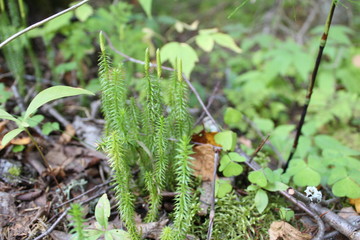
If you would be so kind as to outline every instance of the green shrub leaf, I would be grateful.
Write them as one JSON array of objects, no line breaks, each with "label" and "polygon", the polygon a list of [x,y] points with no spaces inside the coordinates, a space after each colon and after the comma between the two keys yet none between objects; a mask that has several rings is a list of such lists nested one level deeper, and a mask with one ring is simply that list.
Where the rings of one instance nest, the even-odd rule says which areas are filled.
[{"label": "green shrub leaf", "polygon": [[262,213],[264,211],[268,204],[268,197],[267,193],[263,190],[262,189],[258,189],[257,193],[256,193],[254,201],[255,201],[255,205],[259,213]]},{"label": "green shrub leaf", "polygon": [[221,159],[220,164],[219,171],[222,171],[225,177],[229,177],[236,176],[240,175],[243,171],[243,167],[242,166],[238,164],[233,162],[228,155],[224,155]]},{"label": "green shrub leaf", "polygon": [[105,229],[107,229],[108,223],[108,219],[110,215],[110,203],[106,194],[103,194],[101,198],[99,200],[96,206],[95,211],[95,217],[98,223]]},{"label": "green shrub leaf", "polygon": [[230,131],[225,131],[223,132],[217,133],[214,138],[217,144],[221,145],[222,146],[224,151],[232,151],[235,149],[236,143],[236,135],[234,132]]},{"label": "green shrub leaf", "polygon": [[146,14],[150,19],[152,15],[151,13],[152,9],[151,11],[152,7],[152,0],[139,0],[139,2],[144,10]]},{"label": "green shrub leaf", "polygon": [[212,37],[216,43],[237,53],[241,53],[242,51],[236,44],[233,38],[229,35],[222,33],[214,33],[216,34],[212,34]]},{"label": "green shrub leaf", "polygon": [[254,171],[250,172],[248,177],[249,181],[260,186],[261,187],[267,187],[265,186],[269,183],[268,182],[264,173],[262,170],[256,170],[258,171]]},{"label": "green shrub leaf", "polygon": [[197,45],[204,50],[204,51],[209,52],[213,49],[214,45],[214,41],[211,35],[205,34],[201,34],[197,36],[196,36],[195,40]]},{"label": "green shrub leaf", "polygon": [[4,136],[1,142],[1,145],[5,146],[13,139],[25,129],[20,127],[15,129],[14,129],[10,131],[6,134]]},{"label": "green shrub leaf", "polygon": [[243,117],[240,111],[237,110],[233,108],[228,107],[230,108],[227,108],[224,114],[224,121],[228,126],[232,128],[234,127],[238,127],[241,122],[243,121]]},{"label": "green shrub leaf", "polygon": [[34,97],[26,111],[24,117],[25,122],[27,120],[26,119],[30,117],[31,114],[35,113],[38,109],[38,108],[47,103],[53,100],[59,99],[65,97],[74,96],[83,94],[90,95],[94,95],[93,93],[89,91],[84,89],[65,86],[55,86],[46,89],[42,91]]},{"label": "green shrub leaf", "polygon": [[231,186],[230,181],[224,180],[218,180],[217,179],[215,188],[216,196],[220,198],[224,197],[226,194],[231,192],[232,190],[232,184]]},{"label": "green shrub leaf", "polygon": [[360,184],[358,183],[353,179],[349,177],[347,177],[335,183],[332,187],[332,192],[333,192],[335,196],[342,197],[347,196],[345,197],[353,198],[355,199],[360,197]]},{"label": "green shrub leaf", "polygon": [[199,61],[197,54],[193,48],[187,44],[185,43],[172,42],[165,44],[161,49],[161,57],[162,57],[161,61],[165,63],[168,59],[175,68],[176,58],[182,59],[183,63],[183,71],[186,76],[189,77],[191,72],[193,69],[195,65],[195,63]]}]

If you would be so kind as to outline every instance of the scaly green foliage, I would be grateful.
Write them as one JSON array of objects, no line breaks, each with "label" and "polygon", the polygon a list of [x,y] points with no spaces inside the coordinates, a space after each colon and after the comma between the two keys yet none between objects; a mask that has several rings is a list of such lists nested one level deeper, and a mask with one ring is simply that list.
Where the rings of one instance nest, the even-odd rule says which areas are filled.
[{"label": "scaly green foliage", "polygon": [[73,238],[73,239],[78,240],[84,240],[85,238],[84,224],[85,220],[84,218],[83,209],[80,204],[76,203],[71,205],[71,210],[70,208],[69,215],[71,216],[71,220],[72,220],[70,224],[73,228],[71,231],[71,233],[75,234]]},{"label": "scaly green foliage", "polygon": [[[146,94],[144,102],[138,102],[133,98],[128,99],[124,77],[124,72],[122,68],[113,68],[105,52],[104,42],[102,39],[100,45],[102,51],[99,62],[100,67],[99,74],[102,90],[103,111],[106,122],[105,136],[101,145],[109,156],[110,165],[113,170],[116,188],[116,196],[119,203],[119,211],[132,238],[137,240],[140,236],[136,229],[134,221],[135,212],[134,205],[134,196],[130,185],[131,179],[131,169],[132,165],[138,165],[140,170],[138,183],[149,193],[149,209],[145,221],[149,222],[156,221],[158,217],[158,210],[161,204],[161,193],[167,187],[175,188],[179,194],[176,199],[175,214],[175,227],[173,232],[175,239],[181,239],[188,230],[192,217],[191,207],[192,199],[190,194],[191,176],[191,170],[189,164],[189,156],[192,152],[188,136],[190,132],[190,116],[187,109],[187,84],[182,80],[181,67],[181,60],[173,82],[173,90],[170,94],[173,98],[169,113],[165,113],[166,106],[161,94],[162,90],[160,85],[161,75],[161,69],[157,69],[159,75],[153,76],[150,72],[150,58],[148,49],[145,54],[145,86]],[[179,144],[173,141],[169,141],[169,138],[183,138]],[[167,185],[175,174],[175,185]],[[172,163],[168,160],[174,157]],[[176,152],[172,153],[176,148]]]},{"label": "scaly green foliage", "polygon": [[191,206],[192,202],[191,185],[191,178],[192,170],[190,167],[190,156],[193,152],[192,151],[192,147],[193,146],[189,145],[190,140],[185,134],[178,144],[175,167],[176,167],[176,177],[177,185],[176,192],[178,193],[175,198],[175,218],[174,222],[175,232],[175,239],[184,239],[188,231],[191,224]]}]

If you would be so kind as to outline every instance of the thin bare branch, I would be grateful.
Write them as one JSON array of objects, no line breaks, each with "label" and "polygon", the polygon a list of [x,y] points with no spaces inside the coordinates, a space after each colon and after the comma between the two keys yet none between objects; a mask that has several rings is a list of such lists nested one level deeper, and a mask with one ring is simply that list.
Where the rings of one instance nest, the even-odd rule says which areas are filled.
[{"label": "thin bare branch", "polygon": [[214,154],[214,167],[213,172],[212,187],[211,206],[209,217],[209,226],[207,234],[207,240],[211,240],[215,215],[215,194],[216,178],[216,174],[219,161],[219,150],[214,149],[215,153]]},{"label": "thin bare branch", "polygon": [[89,1],[90,0],[84,0],[60,12],[49,17],[30,26],[18,32],[7,39],[0,44],[0,48],[4,47],[6,45],[20,36],[31,30],[36,28],[58,17],[62,15],[79,7]]},{"label": "thin bare branch", "polygon": [[297,148],[298,143],[301,132],[302,127],[304,124],[306,115],[313,91],[314,86],[318,71],[321,61],[323,52],[326,45],[327,40],[333,16],[338,0],[333,0],[332,5],[329,12],[325,26],[325,28],[321,38],[317,57],[309,84],[305,102],[302,112],[300,120],[297,127],[296,134],[293,145],[286,164],[284,168],[284,171],[286,171],[289,165],[289,163],[293,156]]}]

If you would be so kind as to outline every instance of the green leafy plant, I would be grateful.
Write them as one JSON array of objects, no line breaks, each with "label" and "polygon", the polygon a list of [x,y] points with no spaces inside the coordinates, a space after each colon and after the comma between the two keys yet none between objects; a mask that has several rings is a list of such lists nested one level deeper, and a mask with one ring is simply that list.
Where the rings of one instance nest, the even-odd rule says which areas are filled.
[{"label": "green leafy plant", "polygon": [[96,240],[102,237],[106,240],[125,240],[130,239],[129,234],[125,231],[117,229],[109,229],[108,221],[110,214],[110,203],[106,194],[103,194],[98,201],[95,208],[95,215],[96,223],[94,224],[94,228],[86,228],[84,224],[85,224],[85,220],[83,217],[83,210],[80,204],[72,204],[69,214],[72,217],[70,225],[74,228],[70,231],[73,233],[72,239],[81,240]]},{"label": "green leafy plant", "polygon": [[76,88],[64,86],[55,86],[46,89],[42,91],[37,95],[34,98],[30,103],[24,114],[20,117],[16,117],[12,115],[3,109],[0,109],[0,118],[9,120],[13,121],[17,124],[18,128],[12,130],[5,135],[2,140],[2,145],[6,145],[14,138],[19,134],[24,131],[25,131],[31,136],[27,128],[34,125],[33,124],[34,119],[37,123],[36,119],[39,115],[33,116],[40,107],[45,104],[49,102],[60,98],[79,95],[84,94],[89,95],[93,95],[93,93],[87,90]]}]

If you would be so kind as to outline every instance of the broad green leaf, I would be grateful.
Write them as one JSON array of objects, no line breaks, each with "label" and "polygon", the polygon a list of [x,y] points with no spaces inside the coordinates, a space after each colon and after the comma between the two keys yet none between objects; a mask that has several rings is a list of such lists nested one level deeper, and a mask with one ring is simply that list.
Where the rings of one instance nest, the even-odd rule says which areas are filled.
[{"label": "broad green leaf", "polygon": [[213,38],[215,42],[221,46],[228,48],[231,50],[232,50],[237,53],[241,53],[242,51],[236,44],[233,38],[230,36],[226,34],[222,33],[214,33],[216,34],[212,34],[212,38]]},{"label": "broad green leaf", "polygon": [[319,135],[315,137],[315,142],[317,146],[323,150],[331,149],[332,150],[342,152],[342,154],[350,156],[360,155],[360,152],[349,148],[340,143],[339,141],[332,137],[327,135]]},{"label": "broad green leaf", "polygon": [[14,117],[6,111],[0,108],[0,119],[5,119],[10,120],[16,122],[19,127],[21,125],[21,121]]},{"label": "broad green leaf", "polygon": [[246,191],[257,191],[260,187],[259,186],[254,184],[250,184],[246,189]]},{"label": "broad green leaf", "polygon": [[275,181],[275,175],[271,169],[267,167],[263,169],[264,175],[265,173],[266,179],[267,179],[269,183],[274,183]]},{"label": "broad green leaf", "polygon": [[146,14],[150,19],[152,16],[151,12],[152,10],[151,11],[152,7],[152,0],[139,0],[139,2]]},{"label": "broad green leaf", "polygon": [[217,133],[214,138],[217,144],[221,145],[224,151],[232,151],[235,149],[236,143],[236,135],[234,132],[230,131],[226,131],[218,133]]},{"label": "broad green leaf", "polygon": [[106,194],[103,194],[101,198],[99,200],[96,206],[95,211],[95,217],[98,223],[105,229],[107,229],[108,223],[108,219],[110,215],[110,203],[108,199]]},{"label": "broad green leaf", "polygon": [[268,196],[266,192],[264,190],[260,189],[259,189],[256,194],[255,197],[254,202],[255,200],[255,205],[259,213],[262,213],[264,211],[268,204]]},{"label": "broad green leaf", "polygon": [[243,115],[237,110],[233,108],[227,107],[224,114],[224,122],[230,127],[238,127],[239,123],[243,121]]},{"label": "broad green leaf", "polygon": [[25,146],[23,145],[16,145],[12,148],[12,152],[17,153],[18,152],[22,152],[25,148]]},{"label": "broad green leaf", "polygon": [[230,181],[224,180],[220,180],[220,179],[216,181],[215,189],[216,195],[216,196],[220,198],[224,197],[226,194],[231,192],[232,190],[232,184],[231,186]]},{"label": "broad green leaf", "polygon": [[131,239],[129,233],[123,230],[117,229],[113,229],[109,231],[108,231],[112,236],[114,240],[129,240]]},{"label": "broad green leaf", "polygon": [[8,91],[7,92],[3,83],[0,83],[0,105],[6,102],[12,95],[12,93]]},{"label": "broad green leaf", "polygon": [[253,171],[249,173],[248,177],[249,181],[260,186],[261,187],[267,187],[265,186],[269,183],[268,182],[263,171],[261,170],[256,170],[258,171]]},{"label": "broad green leaf", "polygon": [[331,169],[329,178],[328,179],[328,184],[331,185],[340,180],[348,176],[347,169],[346,171],[345,167],[336,167]]},{"label": "broad green leaf", "polygon": [[294,175],[293,179],[295,184],[299,186],[316,186],[320,184],[321,177],[319,173],[311,168],[307,166],[306,167],[300,170]]},{"label": "broad green leaf", "polygon": [[114,240],[112,236],[109,232],[110,231],[106,231],[104,234],[104,240]]},{"label": "broad green leaf", "polygon": [[276,183],[270,183],[268,184],[263,188],[269,191],[275,192],[278,191],[283,191],[289,188],[289,186],[279,181],[274,182]]},{"label": "broad green leaf", "polygon": [[76,9],[75,10],[74,12],[76,17],[82,22],[86,21],[94,12],[94,11],[91,5],[87,4],[83,4],[82,6]]},{"label": "broad green leaf", "polygon": [[295,156],[301,158],[305,158],[309,153],[312,148],[312,143],[310,137],[300,136],[298,146],[296,151]]},{"label": "broad green leaf", "polygon": [[243,167],[240,165],[236,163],[235,163],[231,160],[230,159],[228,155],[224,155],[221,159],[220,164],[219,171],[222,171],[225,177],[229,177],[236,176],[240,175],[243,171]]},{"label": "broad green leaf", "polygon": [[290,221],[294,216],[294,211],[290,210],[292,209],[281,207],[279,212],[280,216],[281,219],[286,221]]},{"label": "broad green leaf", "polygon": [[86,240],[97,240],[105,233],[101,230],[97,229],[84,229],[84,231],[87,237],[86,236]]},{"label": "broad green leaf", "polygon": [[227,153],[228,158],[229,157],[231,161],[240,162],[246,162],[246,161],[245,157],[244,157],[239,154],[235,152],[231,152]]},{"label": "broad green leaf", "polygon": [[42,127],[42,131],[44,135],[49,135],[52,131],[56,131],[60,129],[60,126],[58,122],[49,122],[45,123]]},{"label": "broad green leaf", "polygon": [[37,94],[31,102],[26,111],[24,116],[24,120],[28,119],[31,115],[37,111],[39,107],[53,100],[54,100],[66,97],[79,95],[83,94],[90,95],[94,95],[93,93],[89,91],[84,89],[65,86],[55,86],[46,89]]},{"label": "broad green leaf", "polygon": [[213,49],[214,43],[214,41],[211,35],[205,34],[201,34],[197,36],[196,36],[195,40],[197,45],[204,50],[204,51],[209,52]]},{"label": "broad green leaf", "polygon": [[44,120],[44,116],[42,115],[35,115],[31,117],[26,121],[28,123],[29,127],[33,127],[37,126],[40,122]]},{"label": "broad green leaf", "polygon": [[345,178],[335,183],[332,187],[332,192],[333,192],[335,196],[342,197],[347,196],[345,197],[356,199],[356,198],[360,198],[360,184],[356,183],[352,178],[348,177]]},{"label": "broad green leaf", "polygon": [[14,129],[10,131],[6,134],[4,136],[1,142],[1,145],[4,146],[5,146],[13,139],[19,134],[23,131],[24,131],[24,128],[19,127],[19,128]]},{"label": "broad green leaf", "polygon": [[195,65],[195,63],[199,61],[197,54],[193,48],[187,44],[185,43],[171,42],[164,45],[161,49],[161,58],[162,62],[169,60],[174,67],[175,65],[176,59],[178,58],[182,60],[184,74],[188,77],[190,77],[190,74],[193,69]]}]

